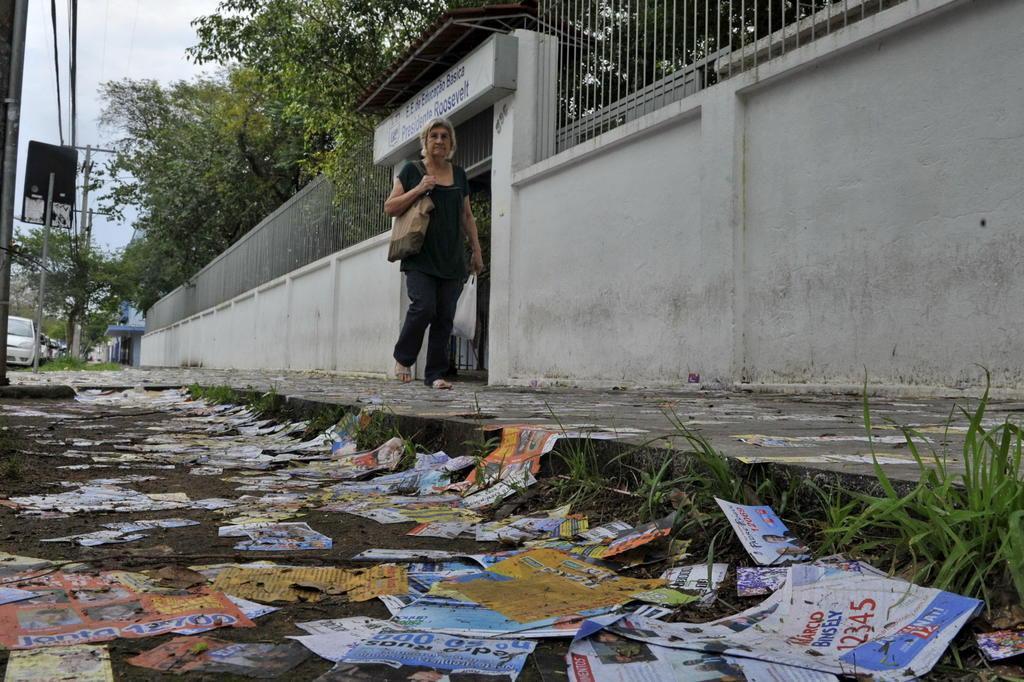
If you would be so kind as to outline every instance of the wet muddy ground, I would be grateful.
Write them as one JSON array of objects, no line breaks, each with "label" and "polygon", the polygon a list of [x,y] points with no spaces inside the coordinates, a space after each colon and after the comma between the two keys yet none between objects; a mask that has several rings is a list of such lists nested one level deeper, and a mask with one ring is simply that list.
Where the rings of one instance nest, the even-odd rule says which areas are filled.
[{"label": "wet muddy ground", "polygon": [[[238,509],[223,513],[192,508],[128,513],[83,512],[64,515],[28,516],[9,505],[0,504],[0,551],[61,562],[85,562],[97,570],[147,571],[169,566],[189,566],[261,560],[296,566],[333,566],[364,569],[368,564],[350,561],[354,555],[369,548],[438,549],[469,554],[493,553],[501,546],[469,540],[408,536],[414,523],[382,524],[349,513],[321,511],[309,506],[288,521],[302,521],[334,541],[330,550],[275,552],[254,552],[235,549],[238,537],[218,537],[218,531]],[[121,458],[157,434],[177,433],[183,441],[205,437],[182,413],[160,408],[88,402],[82,401],[11,401],[0,406],[0,500],[22,496],[59,493],[91,481],[130,476],[155,477],[120,484],[142,493],[185,493],[191,500],[240,497],[239,482],[224,480],[236,476],[260,476],[268,471],[226,470],[220,475],[197,475],[189,472],[195,465],[179,452],[120,464],[93,459]],[[288,635],[304,634],[294,623],[358,615],[387,620],[391,614],[380,601],[349,602],[343,597],[328,596],[317,603],[275,602],[280,610],[255,620],[255,628],[221,628],[208,634],[219,639],[240,642],[283,642]],[[144,540],[84,548],[76,544],[40,542],[45,539],[101,530],[104,523],[163,518],[187,518],[200,523],[190,527],[147,530]],[[592,526],[615,519],[637,523],[643,501],[623,490],[610,487],[572,511],[586,514]],[[177,635],[133,639],[116,639],[107,643],[116,680],[141,680],[181,678],[128,664],[126,660]],[[564,662],[569,640],[541,639],[519,679],[548,682],[568,679]],[[734,571],[730,571],[712,608],[680,607],[667,620],[701,622],[746,609],[764,598],[736,598]],[[534,512],[555,507],[562,501],[558,484],[566,474],[547,463],[538,484],[528,489],[517,504],[502,507],[501,514]],[[714,561],[750,565],[738,543],[700,536],[692,538],[690,564],[706,561],[710,542],[716,541]],[[333,664],[311,653],[302,665],[283,675],[281,679],[310,680],[329,670]],[[666,566],[658,564],[621,571],[623,575],[641,578],[656,577]],[[445,447],[432,433],[418,433],[424,452]],[[185,673],[189,679],[236,679],[231,674]],[[965,679],[962,675],[931,674],[928,679]],[[6,661],[8,653],[0,650],[0,668]]]},{"label": "wet muddy ground", "polygon": [[[345,513],[303,509],[301,516],[288,521],[301,521],[334,540],[330,550],[275,552],[247,552],[233,549],[239,538],[218,536],[218,529],[232,515],[197,509],[112,513],[83,512],[59,518],[38,518],[19,514],[15,509],[0,505],[0,551],[61,562],[80,561],[101,570],[145,571],[171,565],[182,566],[263,560],[291,565],[365,568],[368,564],[350,561],[351,556],[370,548],[441,549],[470,554],[496,551],[496,544],[406,535],[415,523],[383,524]],[[165,411],[63,401],[19,401],[0,406],[0,499],[67,491],[74,484],[133,475],[152,476],[154,480],[128,482],[122,486],[144,493],[186,493],[190,499],[237,498],[239,484],[222,479],[245,472],[226,470],[223,475],[201,476],[190,474],[191,463],[161,469],[151,462],[120,464],[93,463],[92,457],[120,457],[127,447],[168,429],[168,420],[176,417]],[[304,635],[293,623],[358,615],[388,620],[390,614],[380,601],[348,602],[342,597],[328,597],[316,603],[275,603],[282,609],[256,620],[256,628],[221,628],[209,634],[219,639],[242,642],[282,642],[287,635]],[[83,548],[77,544],[39,542],[44,539],[102,530],[103,523],[162,518],[186,518],[200,522],[197,526],[147,530],[145,540]],[[180,679],[182,675],[159,672],[130,665],[124,661],[173,637],[166,636],[113,640],[107,643],[116,680]],[[566,641],[541,640],[522,673],[521,680],[564,680]],[[282,677],[292,680],[311,680],[330,669],[333,664],[312,654],[305,662]],[[591,513],[596,523],[614,515],[615,494],[606,503],[597,503]],[[532,492],[531,508],[553,500],[555,493],[540,486]],[[184,673],[187,679],[235,679],[230,674]],[[0,648],[0,670],[9,654]]]}]

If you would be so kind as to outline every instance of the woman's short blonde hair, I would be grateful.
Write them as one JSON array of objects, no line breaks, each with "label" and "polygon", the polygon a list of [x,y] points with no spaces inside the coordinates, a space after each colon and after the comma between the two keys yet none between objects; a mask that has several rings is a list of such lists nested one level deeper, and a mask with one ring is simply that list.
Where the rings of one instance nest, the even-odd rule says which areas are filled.
[{"label": "woman's short blonde hair", "polygon": [[451,141],[451,149],[446,158],[450,160],[453,158],[457,148],[456,134],[453,125],[448,119],[441,117],[435,117],[430,120],[422,129],[419,136],[421,147],[420,153],[422,158],[427,158],[427,139],[431,130],[437,127],[443,127],[448,131]]}]

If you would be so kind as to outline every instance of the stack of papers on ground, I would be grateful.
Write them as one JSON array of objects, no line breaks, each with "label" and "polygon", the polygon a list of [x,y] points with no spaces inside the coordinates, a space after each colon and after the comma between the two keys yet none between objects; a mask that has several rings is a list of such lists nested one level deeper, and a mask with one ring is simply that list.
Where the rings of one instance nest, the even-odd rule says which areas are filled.
[{"label": "stack of papers on ground", "polygon": [[616,635],[658,646],[710,653],[842,675],[871,674],[876,680],[907,680],[925,674],[933,667],[962,626],[982,608],[979,601],[885,577],[847,572],[834,573],[815,566],[792,566],[784,587],[756,608],[706,624],[670,623],[635,616],[587,622],[586,634],[605,628]]},{"label": "stack of papers on ground", "polygon": [[376,634],[349,649],[331,671],[317,679],[324,681],[374,680],[384,682],[395,680],[486,679],[491,676],[510,681],[517,678],[535,644],[529,641],[508,639],[472,640],[454,636],[420,631],[384,631]]}]

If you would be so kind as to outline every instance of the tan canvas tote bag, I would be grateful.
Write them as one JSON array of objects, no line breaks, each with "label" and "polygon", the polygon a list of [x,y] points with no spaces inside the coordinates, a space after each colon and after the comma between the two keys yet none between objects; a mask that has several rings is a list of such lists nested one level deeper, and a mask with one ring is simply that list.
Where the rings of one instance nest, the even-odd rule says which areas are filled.
[{"label": "tan canvas tote bag", "polygon": [[[394,262],[419,253],[422,247],[429,222],[430,213],[434,208],[434,204],[427,193],[420,197],[402,214],[394,220],[389,244],[388,261]],[[417,168],[425,175],[425,168],[417,161]]]}]

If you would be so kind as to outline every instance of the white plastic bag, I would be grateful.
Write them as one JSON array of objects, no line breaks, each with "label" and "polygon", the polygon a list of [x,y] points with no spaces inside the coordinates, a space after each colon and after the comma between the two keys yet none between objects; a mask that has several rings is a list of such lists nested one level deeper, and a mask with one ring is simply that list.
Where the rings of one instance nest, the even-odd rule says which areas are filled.
[{"label": "white plastic bag", "polygon": [[466,339],[472,340],[475,335],[477,309],[476,276],[470,275],[465,284],[458,300],[453,325],[453,334]]}]

